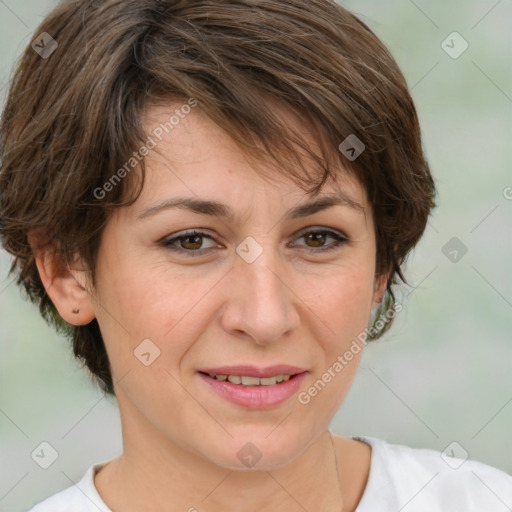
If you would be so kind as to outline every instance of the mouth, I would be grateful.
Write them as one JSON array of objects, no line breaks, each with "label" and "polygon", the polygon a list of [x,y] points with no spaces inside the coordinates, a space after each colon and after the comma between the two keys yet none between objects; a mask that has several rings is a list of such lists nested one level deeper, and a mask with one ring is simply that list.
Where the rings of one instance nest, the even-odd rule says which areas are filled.
[{"label": "mouth", "polygon": [[204,369],[196,373],[199,377],[216,395],[237,405],[252,409],[262,409],[274,407],[281,405],[297,392],[308,372],[301,368],[284,365],[278,365],[268,368],[258,368],[245,366]]},{"label": "mouth", "polygon": [[235,385],[250,386],[270,386],[283,383],[293,378],[299,374],[279,374],[274,376],[261,378],[252,376],[240,375],[212,374],[210,373],[198,372],[211,378],[223,382],[227,381]]}]

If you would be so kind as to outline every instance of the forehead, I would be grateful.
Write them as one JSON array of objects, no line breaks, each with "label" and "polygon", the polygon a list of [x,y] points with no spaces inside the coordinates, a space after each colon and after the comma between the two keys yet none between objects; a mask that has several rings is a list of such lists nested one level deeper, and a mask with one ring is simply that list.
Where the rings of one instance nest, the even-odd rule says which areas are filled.
[{"label": "forehead", "polygon": [[[220,178],[219,173],[208,173],[207,170],[220,166],[227,171],[231,180],[241,175],[242,171],[250,168],[256,172],[267,185],[278,184],[288,189],[295,188],[301,190],[269,155],[258,139],[251,137],[251,143],[261,149],[256,157],[243,150],[229,134],[214,122],[197,106],[190,108],[185,100],[178,101],[174,100],[164,104],[146,106],[142,118],[142,124],[148,136],[156,139],[155,147],[144,160],[147,166],[161,170],[163,166],[170,172],[187,170],[190,179],[195,179],[194,170],[202,169],[201,178],[208,181],[209,176]],[[266,100],[267,106],[292,135],[316,155],[321,156],[321,148],[318,141],[318,133],[314,136],[296,112],[274,99]],[[366,197],[365,187],[355,178],[354,173],[344,168],[336,154],[334,159],[336,180],[327,180],[322,191],[338,191],[341,187],[346,190],[351,189],[354,194],[364,201]],[[295,144],[296,153],[308,172],[308,179],[320,177],[318,162],[314,161],[306,150]]]},{"label": "forehead", "polygon": [[[158,105],[147,106],[142,117],[142,124],[148,136],[152,138],[154,146],[145,158],[146,175],[142,193],[126,214],[134,220],[149,215],[157,209],[164,209],[175,204],[180,208],[221,217],[236,223],[245,222],[254,214],[276,216],[291,220],[313,213],[327,207],[326,202],[350,207],[353,213],[363,214],[365,225],[370,207],[367,202],[366,190],[347,170],[339,166],[335,180],[328,179],[317,194],[307,193],[268,158],[258,157],[265,154],[263,147],[258,156],[250,156],[220,127],[209,118],[199,107],[187,108],[187,99]],[[320,153],[318,143],[294,112],[274,102],[271,106],[287,128],[295,131],[316,153]],[[316,164],[307,153],[299,149],[300,157],[305,159],[305,167],[312,177]]]}]

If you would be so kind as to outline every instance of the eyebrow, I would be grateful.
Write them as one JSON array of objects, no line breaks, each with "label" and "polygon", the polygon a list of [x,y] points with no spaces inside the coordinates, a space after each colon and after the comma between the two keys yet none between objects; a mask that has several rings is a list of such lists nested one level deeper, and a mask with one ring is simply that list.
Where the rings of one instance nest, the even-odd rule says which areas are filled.
[{"label": "eyebrow", "polygon": [[[213,200],[203,200],[187,197],[178,197],[165,200],[158,204],[145,209],[138,217],[138,219],[144,219],[165,210],[176,208],[184,209],[198,214],[209,215],[227,219],[233,221],[235,217],[233,209],[227,205]],[[340,205],[348,207],[360,212],[365,213],[364,207],[343,193],[336,193],[338,194],[325,196],[308,203],[296,206],[287,212],[284,219],[292,220],[308,216],[331,207]]]}]

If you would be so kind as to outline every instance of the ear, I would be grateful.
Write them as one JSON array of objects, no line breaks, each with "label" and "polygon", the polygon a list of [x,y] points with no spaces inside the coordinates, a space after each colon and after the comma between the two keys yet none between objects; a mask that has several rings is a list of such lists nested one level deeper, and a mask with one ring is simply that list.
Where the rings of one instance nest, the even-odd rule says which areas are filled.
[{"label": "ear", "polygon": [[376,277],[374,283],[374,289],[371,309],[373,310],[376,307],[382,302],[386,289],[390,273],[386,272],[377,276]]},{"label": "ear", "polygon": [[61,256],[56,254],[53,247],[49,245],[43,248],[36,248],[36,235],[29,235],[29,241],[34,251],[35,261],[42,283],[48,295],[62,318],[72,325],[85,325],[89,323],[96,317],[92,305],[93,297],[87,289],[87,271],[78,269],[71,269]]}]

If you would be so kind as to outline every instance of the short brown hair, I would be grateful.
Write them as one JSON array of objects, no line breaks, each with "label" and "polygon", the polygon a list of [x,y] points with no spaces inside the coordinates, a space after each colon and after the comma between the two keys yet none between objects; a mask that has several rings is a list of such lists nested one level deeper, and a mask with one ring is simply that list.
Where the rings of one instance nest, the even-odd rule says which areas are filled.
[{"label": "short brown hair", "polygon": [[[383,312],[395,305],[393,286],[398,284],[397,276],[406,283],[400,267],[422,235],[435,200],[435,186],[422,150],[417,114],[405,80],[392,56],[375,34],[353,14],[331,0],[67,0],[58,5],[37,28],[35,41],[48,34],[59,44],[50,55],[40,55],[30,44],[23,53],[13,75],[0,127],[0,235],[2,244],[14,257],[9,274],[16,271],[18,285],[22,285],[47,321],[73,341],[74,355],[83,360],[105,392],[114,393],[108,358],[96,318],[86,326],[72,326],[61,318],[42,285],[28,235],[37,229],[44,233],[44,245],[49,244],[68,262],[78,253],[90,271],[91,283],[95,284],[95,264],[102,232],[113,209],[133,203],[141,193],[145,172],[142,160],[139,187],[133,187],[133,172],[99,200],[94,192],[112,178],[147,138],[140,119],[146,106],[176,99],[197,101],[200,108],[232,137],[247,154],[262,159],[260,142],[276,164],[276,168],[310,193],[317,194],[327,179],[339,175],[340,164],[364,185],[374,215],[377,249],[376,276],[390,271],[385,297],[377,312]],[[318,138],[321,157],[275,117],[267,100],[277,101],[297,114]],[[349,136],[356,136],[366,147],[356,160],[349,158],[336,148]],[[321,172],[305,168],[296,147],[306,150]],[[384,328],[370,333],[369,340],[379,338],[392,324],[392,318]]]}]

